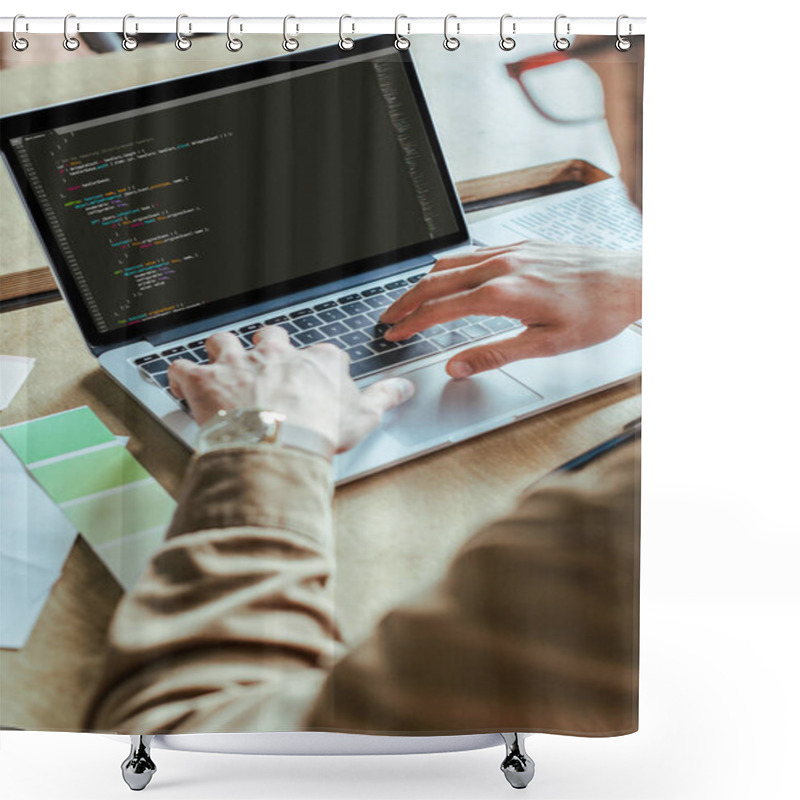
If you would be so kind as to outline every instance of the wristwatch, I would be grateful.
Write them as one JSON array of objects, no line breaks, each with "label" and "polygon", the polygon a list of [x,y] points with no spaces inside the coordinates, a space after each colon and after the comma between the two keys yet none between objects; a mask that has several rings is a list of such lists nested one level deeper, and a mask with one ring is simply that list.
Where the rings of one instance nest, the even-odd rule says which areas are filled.
[{"label": "wristwatch", "polygon": [[197,453],[203,453],[219,449],[241,446],[287,447],[299,450],[331,460],[335,451],[334,445],[323,435],[309,428],[286,422],[286,414],[258,408],[240,408],[228,411],[221,410],[201,426],[196,448]]}]

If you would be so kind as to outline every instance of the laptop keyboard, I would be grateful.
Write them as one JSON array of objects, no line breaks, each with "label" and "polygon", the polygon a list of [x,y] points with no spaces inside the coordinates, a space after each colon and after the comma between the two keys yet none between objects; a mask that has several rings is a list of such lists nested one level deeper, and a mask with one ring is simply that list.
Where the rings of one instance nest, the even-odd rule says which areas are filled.
[{"label": "laptop keyboard", "polygon": [[[518,327],[520,322],[502,317],[473,316],[436,325],[402,342],[389,342],[382,337],[389,326],[379,322],[380,316],[389,305],[423,277],[424,273],[412,277],[392,280],[384,284],[349,293],[340,297],[231,329],[246,349],[253,348],[253,334],[264,325],[279,325],[286,330],[292,343],[299,348],[327,342],[343,349],[351,359],[351,377],[357,378],[453,348]],[[182,358],[199,363],[207,363],[209,359],[204,338],[154,352],[132,360],[143,374],[168,392],[167,368],[172,361]]]}]

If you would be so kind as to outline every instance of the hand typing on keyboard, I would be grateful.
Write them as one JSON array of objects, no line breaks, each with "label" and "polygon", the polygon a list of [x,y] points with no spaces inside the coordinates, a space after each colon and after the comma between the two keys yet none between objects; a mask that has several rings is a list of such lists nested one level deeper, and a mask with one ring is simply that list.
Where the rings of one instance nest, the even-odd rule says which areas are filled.
[{"label": "hand typing on keyboard", "polygon": [[447,370],[452,377],[461,378],[521,359],[554,355],[583,348],[612,338],[641,317],[641,253],[637,251],[614,251],[543,241],[526,241],[514,245],[478,249],[472,253],[441,258],[427,275],[386,309],[380,319],[393,327],[384,334],[388,341],[402,342],[431,327],[472,315],[488,315],[519,320],[526,328],[516,336],[463,350],[448,361]]},{"label": "hand typing on keyboard", "polygon": [[179,399],[184,399],[197,422],[201,424],[221,410],[240,408],[260,408],[285,414],[288,422],[311,429],[327,438],[339,453],[351,448],[380,423],[383,413],[405,401],[413,394],[413,384],[404,378],[392,378],[376,382],[360,392],[350,376],[348,355],[340,348],[328,343],[297,349],[290,341],[289,335],[283,327],[275,325],[260,328],[252,334],[252,347],[247,350],[232,332],[219,332],[205,342],[210,362],[204,364],[181,358],[168,365],[169,390]]}]

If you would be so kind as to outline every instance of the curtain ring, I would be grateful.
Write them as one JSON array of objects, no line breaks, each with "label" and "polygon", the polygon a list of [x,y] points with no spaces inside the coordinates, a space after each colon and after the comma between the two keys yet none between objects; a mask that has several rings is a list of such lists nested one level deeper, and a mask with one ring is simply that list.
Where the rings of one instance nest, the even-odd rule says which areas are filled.
[{"label": "curtain ring", "polygon": [[64,19],[64,36],[63,47],[69,52],[77,50],[80,45],[80,41],[76,38],[69,35],[68,30],[68,23],[70,19],[76,18],[76,14],[67,14]]},{"label": "curtain ring", "polygon": [[[500,40],[499,45],[502,50],[507,51],[513,50],[516,45],[516,41],[510,36],[506,36],[504,33],[504,24],[506,19],[512,19],[512,14],[503,14],[500,20]],[[512,33],[516,35],[516,23],[512,21]]]},{"label": "curtain ring", "polygon": [[[349,14],[343,14],[339,20],[339,48],[346,51],[352,50],[355,46],[355,42],[352,38],[343,36],[343,24],[345,19],[353,19]],[[351,24],[352,30],[354,33],[354,24]]]},{"label": "curtain ring", "polygon": [[[557,51],[564,51],[568,49],[571,44],[569,40],[559,35],[559,21],[562,19],[567,19],[567,15],[560,14],[555,17],[554,26],[554,33],[555,39],[553,45]],[[569,21],[566,25],[566,33],[570,35],[570,30],[571,26]]]},{"label": "curtain ring", "polygon": [[130,14],[126,14],[123,18],[122,27],[122,35],[123,39],[121,45],[123,49],[129,52],[135,50],[138,45],[138,40],[134,37],[129,36],[127,30],[127,23],[129,19],[135,19],[134,15]]},{"label": "curtain ring", "polygon": [[[289,52],[296,51],[299,47],[299,42],[296,38],[288,37],[288,24],[289,20],[297,19],[292,15],[288,15],[284,18],[283,33],[284,40],[282,44],[283,49]],[[296,29],[299,31],[299,24]]]},{"label": "curtain ring", "polygon": [[[457,50],[460,46],[460,41],[457,37],[448,35],[448,24],[451,19],[457,19],[457,15],[453,14],[447,14],[444,20],[444,36],[443,45],[445,49],[451,52]],[[460,22],[456,21],[456,33],[460,33]]]},{"label": "curtain ring", "polygon": [[[621,36],[621,20],[630,18],[626,15],[621,15],[617,17],[616,30],[617,40],[615,44],[618,51],[625,52],[631,48],[631,42],[628,38]],[[628,26],[628,35],[632,34],[632,25],[629,21]]]},{"label": "curtain ring", "polygon": [[29,44],[28,40],[19,36],[17,32],[17,26],[18,20],[27,18],[23,15],[19,14],[14,16],[12,26],[12,33],[13,37],[12,42],[12,46],[16,51],[21,52],[25,51],[28,48]]},{"label": "curtain ring", "polygon": [[[399,23],[401,19],[407,19],[406,15],[402,14],[395,17],[395,39],[394,46],[399,51],[408,50],[411,44],[409,39],[399,34]],[[410,33],[410,26],[407,22],[407,33]]]},{"label": "curtain ring", "polygon": [[242,40],[232,36],[231,29],[231,24],[234,19],[239,19],[238,15],[232,15],[228,17],[227,24],[227,38],[226,47],[231,52],[237,52],[241,50],[243,46]]},{"label": "curtain ring", "polygon": [[188,14],[179,14],[176,19],[176,34],[175,47],[181,51],[187,51],[192,45],[191,40],[181,34],[180,25],[182,19],[188,18]]}]

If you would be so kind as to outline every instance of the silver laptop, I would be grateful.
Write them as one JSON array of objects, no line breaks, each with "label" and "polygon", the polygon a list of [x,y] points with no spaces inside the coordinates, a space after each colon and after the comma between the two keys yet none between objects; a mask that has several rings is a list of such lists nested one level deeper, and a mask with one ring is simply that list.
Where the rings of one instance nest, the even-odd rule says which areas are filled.
[{"label": "silver laptop", "polygon": [[400,344],[383,339],[382,311],[429,270],[438,255],[471,245],[470,235],[409,52],[397,52],[392,35],[360,40],[350,52],[333,46],[207,72],[2,118],[2,152],[51,260],[58,285],[99,365],[190,449],[199,430],[184,405],[169,393],[166,368],[177,357],[206,362],[205,338],[220,330],[232,331],[250,348],[254,331],[265,324],[283,325],[298,348],[328,341],[348,351],[353,377],[362,385],[391,374],[403,374],[416,384],[415,398],[389,414],[381,428],[336,461],[337,481],[345,482],[513,422],[631,378],[641,369],[641,337],[630,329],[606,344],[552,358],[534,359],[458,382],[448,378],[443,365],[458,349],[520,332],[517,320],[493,317],[472,317],[438,325]]}]

